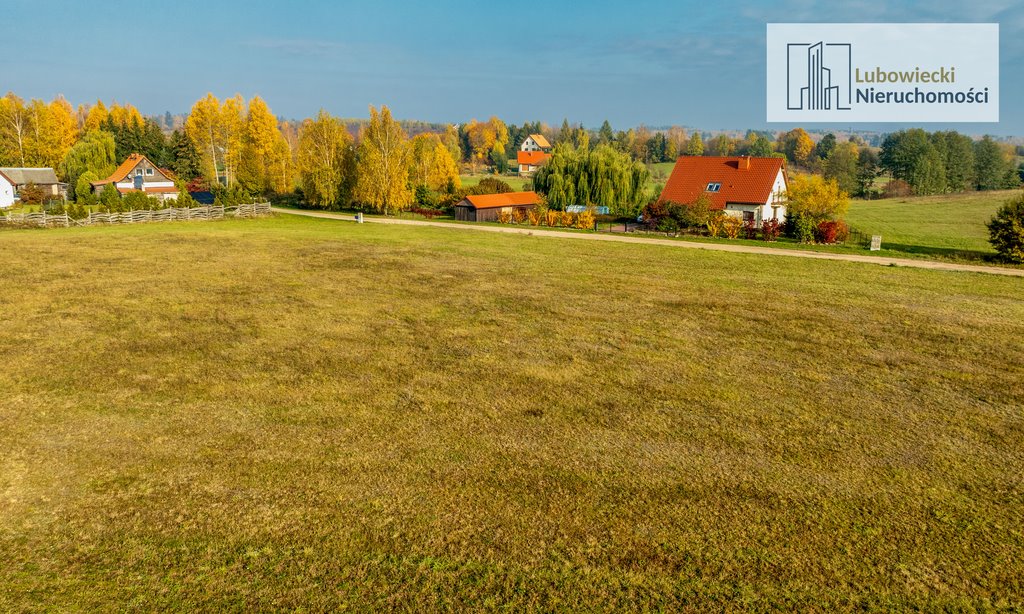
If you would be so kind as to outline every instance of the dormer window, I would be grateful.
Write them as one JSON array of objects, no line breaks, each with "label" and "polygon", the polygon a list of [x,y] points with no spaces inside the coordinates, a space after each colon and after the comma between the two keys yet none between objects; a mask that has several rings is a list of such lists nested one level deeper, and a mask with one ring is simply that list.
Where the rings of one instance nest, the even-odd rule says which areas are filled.
[{"label": "dormer window", "polygon": [[708,182],[706,189],[707,192],[716,192],[720,191],[721,186],[721,182]]}]

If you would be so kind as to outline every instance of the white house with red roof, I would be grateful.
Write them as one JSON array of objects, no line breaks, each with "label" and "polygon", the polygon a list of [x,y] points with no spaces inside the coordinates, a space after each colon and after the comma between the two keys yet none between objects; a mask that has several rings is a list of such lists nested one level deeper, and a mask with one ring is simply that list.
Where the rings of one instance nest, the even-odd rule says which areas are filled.
[{"label": "white house with red roof", "polygon": [[531,176],[550,156],[549,152],[551,145],[543,135],[537,134],[531,134],[520,144],[520,149],[517,153],[517,161],[519,168],[519,176]]},{"label": "white house with red roof", "polygon": [[140,191],[162,200],[177,200],[178,189],[166,171],[162,170],[141,154],[133,153],[106,179],[90,183],[97,194],[108,184],[113,184],[122,195],[136,191]]},{"label": "white house with red roof", "polygon": [[731,156],[727,157],[697,156],[683,156],[678,159],[658,201],[692,204],[703,194],[711,201],[711,210],[718,210],[746,221],[754,221],[759,227],[764,220],[774,219],[782,221],[786,214],[788,180],[784,159],[772,157]]}]

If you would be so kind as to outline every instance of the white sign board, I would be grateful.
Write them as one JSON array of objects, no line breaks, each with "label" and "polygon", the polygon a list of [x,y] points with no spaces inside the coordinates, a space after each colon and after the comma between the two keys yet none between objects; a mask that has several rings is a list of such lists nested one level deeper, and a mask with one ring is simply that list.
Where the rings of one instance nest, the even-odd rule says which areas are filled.
[{"label": "white sign board", "polygon": [[999,122],[999,24],[885,23],[865,24],[767,23],[767,121],[788,123],[821,122],[853,123],[858,122]]}]

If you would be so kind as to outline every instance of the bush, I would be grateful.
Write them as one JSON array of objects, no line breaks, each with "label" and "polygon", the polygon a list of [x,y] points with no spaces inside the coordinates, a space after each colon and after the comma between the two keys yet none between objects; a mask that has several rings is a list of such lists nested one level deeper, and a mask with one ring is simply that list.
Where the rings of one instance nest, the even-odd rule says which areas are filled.
[{"label": "bush", "polygon": [[554,227],[558,225],[558,222],[560,218],[560,212],[556,211],[557,210],[548,209],[545,212],[544,220],[545,218],[545,224],[550,227]]},{"label": "bush", "polygon": [[533,226],[539,226],[541,221],[542,216],[540,210],[536,208],[530,208],[527,213],[529,224]]},{"label": "bush", "polygon": [[723,217],[723,229],[725,236],[731,239],[736,239],[739,235],[740,231],[744,224],[742,220],[736,217],[727,215]]},{"label": "bush", "polygon": [[686,204],[670,201],[662,202],[654,201],[645,206],[642,212],[642,219],[649,229],[665,232],[674,232],[682,228],[691,229],[704,229],[712,216],[711,201],[707,196],[701,195],[693,204]]},{"label": "bush", "polygon": [[22,187],[18,192],[19,199],[22,205],[42,205],[46,194],[42,187],[30,182]]},{"label": "bush", "polygon": [[152,209],[160,209],[165,208],[157,198],[148,196],[143,192],[134,191],[122,196],[121,203],[125,211],[132,211]]},{"label": "bush", "polygon": [[409,210],[412,213],[421,215],[429,220],[441,215],[444,213],[442,210],[438,209],[422,207],[414,207]]},{"label": "bush", "polygon": [[576,216],[576,228],[583,229],[593,229],[595,222],[595,218],[593,210],[589,208]]},{"label": "bush", "polygon": [[76,220],[83,219],[89,216],[88,208],[80,202],[75,202],[66,206],[66,211],[69,217]]},{"label": "bush", "polygon": [[416,187],[414,201],[417,207],[428,209],[437,209],[439,202],[439,195],[424,185],[420,185]]},{"label": "bush", "polygon": [[467,194],[474,194],[481,195],[506,193],[513,192],[511,186],[505,182],[493,177],[488,177],[481,180],[477,185],[472,187],[467,190]]},{"label": "bush", "polygon": [[111,183],[106,183],[101,192],[99,200],[102,206],[103,210],[110,212],[121,210],[121,196],[115,185]]},{"label": "bush", "polygon": [[837,242],[838,228],[839,222],[828,220],[820,222],[814,229],[813,234],[816,242],[826,244],[832,244]]},{"label": "bush", "polygon": [[703,229],[707,224],[713,214],[711,207],[713,203],[707,195],[701,194],[693,203],[685,207],[684,212],[684,217],[680,220],[683,226],[689,228]]},{"label": "bush", "polygon": [[808,215],[797,212],[791,211],[787,213],[786,224],[786,232],[788,236],[802,243],[810,243],[814,241],[814,230],[816,226],[814,219]]},{"label": "bush", "polygon": [[566,228],[573,228],[575,221],[574,215],[570,212],[566,211],[562,211],[560,214],[560,225]]},{"label": "bush", "polygon": [[512,221],[512,213],[507,211],[500,211],[498,217],[498,222],[502,224],[510,224]]},{"label": "bush", "polygon": [[1002,260],[1013,263],[1024,263],[1024,193],[1002,204],[995,215],[987,224],[990,235],[989,241]]},{"label": "bush", "polygon": [[522,224],[526,220],[527,216],[526,211],[522,208],[514,208],[512,214],[512,219],[515,224]]},{"label": "bush", "polygon": [[913,190],[909,183],[901,179],[893,179],[886,184],[882,192],[882,197],[885,198],[906,197],[913,194]]},{"label": "bush", "polygon": [[654,227],[654,230],[661,232],[674,233],[679,230],[679,224],[677,220],[671,217],[667,217],[660,219]]},{"label": "bush", "polygon": [[846,243],[849,238],[850,233],[850,229],[848,225],[842,220],[836,220],[836,242],[841,243]]},{"label": "bush", "polygon": [[761,231],[761,237],[763,241],[770,242],[776,242],[780,235],[782,228],[780,223],[777,219],[769,219],[762,222]]},{"label": "bush", "polygon": [[753,240],[757,239],[758,233],[758,228],[756,222],[752,219],[744,222],[743,227],[744,235],[747,240]]},{"label": "bush", "polygon": [[641,211],[641,218],[648,229],[656,229],[660,221],[668,217],[667,204],[656,200],[648,203]]},{"label": "bush", "polygon": [[710,236],[715,238],[722,236],[724,228],[724,214],[719,214],[711,217],[707,223],[707,229]]}]

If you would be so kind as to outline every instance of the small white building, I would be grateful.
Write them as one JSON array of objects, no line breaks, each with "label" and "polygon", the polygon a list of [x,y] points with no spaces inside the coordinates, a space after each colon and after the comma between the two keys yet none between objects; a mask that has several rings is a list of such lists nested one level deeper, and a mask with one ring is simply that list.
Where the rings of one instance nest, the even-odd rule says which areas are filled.
[{"label": "small white building", "polygon": [[0,208],[9,208],[14,204],[15,198],[15,184],[13,180],[1,171],[0,172]]},{"label": "small white building", "polygon": [[113,184],[122,195],[136,191],[140,191],[162,200],[177,200],[178,190],[173,180],[163,171],[141,154],[133,153],[106,179],[91,184],[94,191],[99,194],[107,184]]}]

